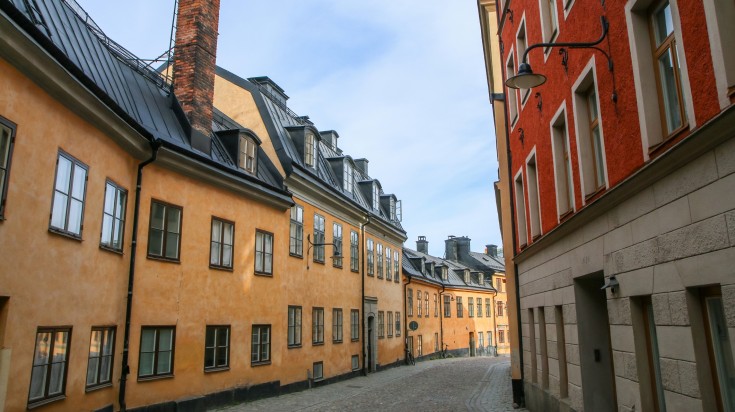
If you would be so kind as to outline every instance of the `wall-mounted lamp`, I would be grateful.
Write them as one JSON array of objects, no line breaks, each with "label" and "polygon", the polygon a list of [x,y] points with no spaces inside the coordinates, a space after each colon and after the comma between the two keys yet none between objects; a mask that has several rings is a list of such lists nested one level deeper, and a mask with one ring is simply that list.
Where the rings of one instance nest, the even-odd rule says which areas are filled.
[{"label": "wall-mounted lamp", "polygon": [[[602,33],[599,39],[592,42],[576,42],[537,43],[530,46],[525,50],[519,66],[517,75],[508,78],[505,83],[507,87],[515,89],[527,89],[543,85],[547,79],[543,74],[534,73],[531,67],[527,62],[528,53],[533,49],[542,47],[546,48],[561,47],[574,48],[578,49],[585,48],[597,50],[603,54],[608,60],[608,67],[613,76],[613,93],[612,98],[613,102],[617,102],[617,95],[615,87],[615,83],[612,58],[608,53],[596,46],[602,42],[607,37],[609,26],[607,19],[603,16],[601,17]],[[566,60],[564,55],[563,60],[563,65]]]},{"label": "wall-mounted lamp", "polygon": [[331,245],[333,248],[333,256],[329,257],[332,259],[340,258],[342,257],[339,250],[335,250],[338,246],[334,243],[312,243],[310,239],[310,234],[307,234],[307,241],[309,245],[307,249],[307,260],[306,258],[307,265],[307,269],[309,269],[309,258],[310,252],[314,247]]},{"label": "wall-mounted lamp", "polygon": [[608,279],[606,283],[601,287],[601,290],[610,289],[611,293],[614,294],[616,289],[619,285],[619,283],[615,276],[616,275],[611,275]]},{"label": "wall-mounted lamp", "polygon": [[519,128],[519,138],[520,140],[522,145],[524,145],[524,141],[525,137],[523,128]]}]

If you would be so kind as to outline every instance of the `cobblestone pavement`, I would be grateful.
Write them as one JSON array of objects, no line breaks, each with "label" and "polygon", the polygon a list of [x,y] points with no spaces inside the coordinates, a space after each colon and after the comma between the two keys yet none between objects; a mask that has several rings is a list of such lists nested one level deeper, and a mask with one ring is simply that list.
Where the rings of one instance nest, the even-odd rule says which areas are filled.
[{"label": "cobblestone pavement", "polygon": [[419,362],[414,366],[403,366],[309,390],[238,405],[218,410],[223,412],[258,411],[297,411],[312,412],[331,411],[373,411],[378,410],[382,412],[414,410],[427,411],[478,411],[491,412],[524,411],[526,409],[513,409],[512,402],[509,359],[505,357],[491,358],[477,357],[473,358],[454,358]]}]

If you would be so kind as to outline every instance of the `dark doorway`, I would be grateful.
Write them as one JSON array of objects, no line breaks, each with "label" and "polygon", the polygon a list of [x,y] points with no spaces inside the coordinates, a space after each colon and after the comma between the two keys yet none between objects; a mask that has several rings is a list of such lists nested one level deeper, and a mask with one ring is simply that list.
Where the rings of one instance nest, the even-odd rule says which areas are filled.
[{"label": "dark doorway", "polygon": [[475,333],[471,332],[469,334],[469,342],[470,356],[472,357],[476,356],[476,352],[475,343],[474,334]]},{"label": "dark doorway", "polygon": [[576,309],[578,321],[578,331],[584,406],[585,410],[600,412],[610,412],[617,411],[615,385],[606,292],[600,288],[604,285],[604,277],[602,271],[575,279],[575,289]]},{"label": "dark doorway", "polygon": [[374,372],[373,351],[374,317],[370,316],[368,319],[367,347],[368,367],[367,368],[368,372]]}]

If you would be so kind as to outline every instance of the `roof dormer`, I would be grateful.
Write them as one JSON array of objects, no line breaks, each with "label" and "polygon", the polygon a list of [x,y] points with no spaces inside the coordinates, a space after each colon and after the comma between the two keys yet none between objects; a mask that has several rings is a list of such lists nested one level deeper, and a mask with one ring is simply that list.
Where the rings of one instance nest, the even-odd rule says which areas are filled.
[{"label": "roof dormer", "polygon": [[254,175],[257,171],[257,159],[258,147],[262,142],[255,133],[248,129],[234,129],[216,132],[225,149],[232,158],[238,168],[246,172]]},{"label": "roof dormer", "polygon": [[316,165],[318,157],[318,143],[322,136],[319,133],[313,126],[306,124],[307,125],[288,126],[286,128],[297,151],[303,162],[307,167],[316,168]]},{"label": "roof dormer", "polygon": [[401,202],[397,200],[396,196],[392,194],[389,194],[380,196],[381,201],[381,205],[391,221],[401,221],[402,210]]},{"label": "roof dormer", "polygon": [[471,283],[470,270],[468,269],[464,269],[463,272],[463,277],[464,281],[466,284],[470,284]]},{"label": "roof dormer", "polygon": [[368,202],[369,207],[375,212],[379,211],[380,207],[380,195],[381,189],[379,181],[375,179],[372,180],[362,181],[358,183],[363,195]]}]

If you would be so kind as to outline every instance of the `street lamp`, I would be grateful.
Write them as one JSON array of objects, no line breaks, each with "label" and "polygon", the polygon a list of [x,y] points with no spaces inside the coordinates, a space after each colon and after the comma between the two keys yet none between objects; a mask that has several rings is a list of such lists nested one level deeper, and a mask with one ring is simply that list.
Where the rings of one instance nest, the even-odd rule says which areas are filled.
[{"label": "street lamp", "polygon": [[309,269],[309,258],[310,250],[317,246],[324,246],[331,245],[333,248],[333,256],[329,257],[332,259],[339,258],[341,257],[340,251],[336,250],[337,246],[334,242],[330,243],[312,243],[310,239],[310,234],[307,234],[307,241],[309,245],[307,249],[307,269]]}]

